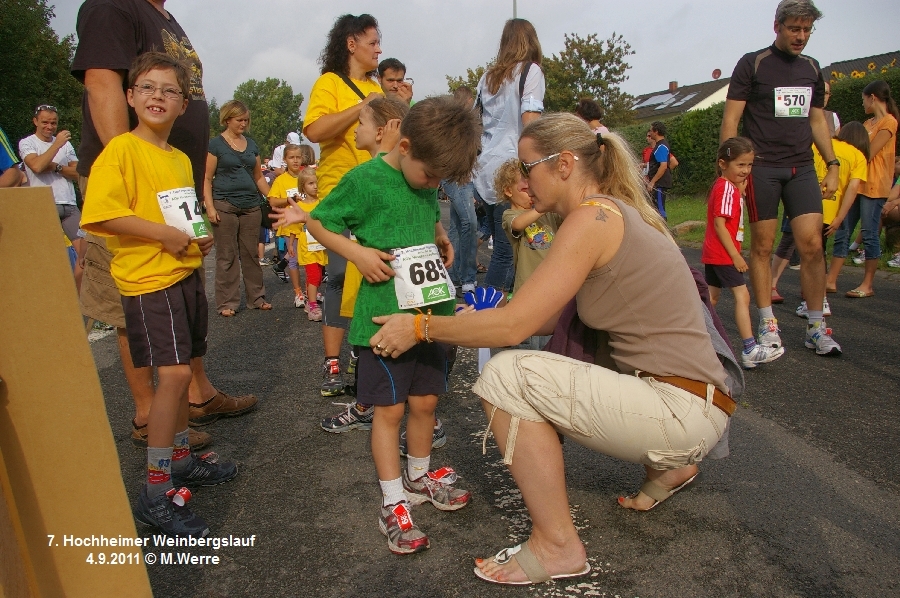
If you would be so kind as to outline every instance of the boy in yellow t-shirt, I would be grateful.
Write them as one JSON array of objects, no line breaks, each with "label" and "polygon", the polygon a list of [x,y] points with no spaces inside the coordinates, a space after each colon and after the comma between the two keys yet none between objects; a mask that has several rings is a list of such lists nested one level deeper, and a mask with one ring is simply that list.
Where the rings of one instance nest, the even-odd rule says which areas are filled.
[{"label": "boy in yellow t-shirt", "polygon": [[[283,158],[286,165],[286,171],[277,177],[273,182],[269,191],[268,200],[273,207],[282,207],[287,206],[287,197],[299,200],[300,191],[297,177],[303,168],[301,146],[294,144],[289,144],[284,147]],[[284,259],[273,267],[277,275],[286,268],[295,293],[294,306],[299,309],[305,307],[305,299],[300,282],[299,271],[296,256],[296,235],[302,231],[302,225],[294,224],[280,227],[276,231],[276,236],[288,239],[286,255]]]},{"label": "boy in yellow t-shirt", "polygon": [[107,238],[112,253],[111,274],[122,296],[130,353],[136,368],[155,366],[159,376],[148,420],[147,482],[140,492],[134,513],[137,520],[174,537],[204,537],[210,532],[206,522],[185,506],[191,495],[185,486],[212,486],[232,479],[238,472],[233,462],[217,462],[212,454],[194,457],[188,441],[188,387],[191,380],[190,359],[206,354],[208,310],[203,283],[197,270],[214,242],[195,195],[191,164],[187,156],[167,143],[175,119],[186,111],[191,76],[186,66],[163,53],[149,52],[140,55],[129,69],[126,99],[137,115],[138,125],[133,131],[113,138],[94,163],[81,220],[82,229]]}]

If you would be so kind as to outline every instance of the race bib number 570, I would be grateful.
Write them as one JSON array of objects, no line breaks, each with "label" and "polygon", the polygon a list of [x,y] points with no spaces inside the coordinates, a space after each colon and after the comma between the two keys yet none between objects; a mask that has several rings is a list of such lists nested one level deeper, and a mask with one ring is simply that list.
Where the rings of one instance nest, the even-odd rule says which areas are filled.
[{"label": "race bib number 570", "polygon": [[210,225],[206,217],[202,212],[194,188],[184,187],[157,193],[159,205],[166,224],[187,234],[192,238],[211,236]]},{"label": "race bib number 570", "polygon": [[394,284],[399,309],[407,309],[419,307],[450,300],[455,298],[455,287],[450,283],[437,247],[433,243],[406,248],[393,250],[394,259],[390,264],[395,271]]},{"label": "race bib number 570", "polygon": [[812,96],[812,88],[808,87],[778,87],[774,89],[775,103],[775,117],[808,117],[810,112],[810,108]]}]

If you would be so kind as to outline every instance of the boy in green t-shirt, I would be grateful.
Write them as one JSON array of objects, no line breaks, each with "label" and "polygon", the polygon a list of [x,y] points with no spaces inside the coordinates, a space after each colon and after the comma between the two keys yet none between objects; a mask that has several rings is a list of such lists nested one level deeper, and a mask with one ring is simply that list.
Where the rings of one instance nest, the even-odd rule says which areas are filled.
[{"label": "boy in green t-shirt", "polygon": [[216,461],[212,453],[198,457],[190,452],[188,423],[188,387],[191,380],[191,360],[206,354],[208,310],[204,287],[198,269],[213,243],[208,223],[200,212],[190,162],[185,154],[169,145],[168,138],[176,118],[185,112],[188,103],[190,72],[184,64],[160,52],[145,52],[129,68],[126,99],[137,115],[136,129],[112,138],[93,165],[80,225],[87,231],[110,238],[107,244],[112,251],[111,273],[122,297],[130,353],[135,367],[156,367],[158,379],[148,418],[147,477],[133,513],[138,520],[175,537],[205,537],[210,531],[205,521],[186,506],[191,492],[175,486],[210,486],[228,481],[238,475],[234,463]]},{"label": "boy in green t-shirt", "polygon": [[[430,455],[438,394],[446,391],[447,346],[429,341],[427,328],[430,315],[451,315],[455,309],[454,288],[444,268],[452,261],[452,247],[440,221],[437,188],[441,180],[464,181],[471,176],[480,143],[480,127],[477,115],[449,97],[430,97],[412,107],[400,126],[400,139],[394,149],[352,169],[310,215],[307,225],[311,234],[328,248],[354,263],[365,278],[358,295],[348,341],[359,349],[357,401],[375,405],[372,433],[372,451],[383,495],[379,526],[394,554],[416,553],[429,547],[428,537],[413,524],[409,505],[428,501],[440,510],[456,510],[468,504],[470,493],[452,486],[457,474],[447,466],[430,472]],[[379,331],[372,317],[403,312],[417,313],[419,340],[427,341],[402,354],[377,345],[369,351],[369,339]],[[405,403],[409,404],[407,431],[408,454],[407,467],[401,472],[398,450],[400,424],[405,412]],[[284,210],[278,224],[289,222],[296,210]],[[339,233],[349,228],[360,243],[353,243]]]}]

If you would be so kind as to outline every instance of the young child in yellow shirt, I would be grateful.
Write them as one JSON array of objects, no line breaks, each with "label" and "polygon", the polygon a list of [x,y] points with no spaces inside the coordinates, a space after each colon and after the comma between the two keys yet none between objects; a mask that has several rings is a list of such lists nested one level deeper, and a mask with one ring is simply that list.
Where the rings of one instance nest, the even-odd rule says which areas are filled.
[{"label": "young child in yellow shirt", "polygon": [[208,307],[203,282],[198,270],[214,242],[196,196],[191,164],[187,156],[167,143],[175,119],[186,111],[191,76],[185,65],[163,53],[148,52],[139,56],[128,71],[126,99],[137,115],[137,128],[112,139],[94,163],[82,213],[81,228],[108,239],[107,244],[112,253],[111,274],[122,296],[130,353],[135,367],[157,367],[158,380],[148,419],[147,477],[134,512],[137,521],[159,528],[164,534],[177,537],[205,537],[210,531],[205,521],[186,506],[191,492],[178,486],[208,486],[225,482],[238,475],[234,463],[218,461],[213,452],[196,458],[190,450],[188,422],[188,388],[192,376],[190,359],[203,356],[207,348]]}]

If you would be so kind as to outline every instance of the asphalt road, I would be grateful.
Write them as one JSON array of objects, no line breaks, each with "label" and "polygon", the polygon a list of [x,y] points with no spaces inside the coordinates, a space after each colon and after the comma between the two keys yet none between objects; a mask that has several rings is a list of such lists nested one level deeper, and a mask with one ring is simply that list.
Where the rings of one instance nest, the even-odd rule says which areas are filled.
[{"label": "asphalt road", "polygon": [[[840,359],[818,357],[801,344],[805,321],[792,314],[799,300],[799,273],[788,270],[779,287],[787,302],[776,308],[788,353],[777,362],[747,373],[747,391],[733,420],[730,458],[704,461],[698,482],[652,512],[638,513],[618,508],[615,497],[639,488],[643,468],[598,455],[567,441],[565,451],[572,514],[585,542],[593,573],[584,579],[522,588],[497,587],[474,577],[472,560],[526,540],[530,526],[522,500],[491,442],[483,457],[480,438],[486,422],[471,386],[476,376],[476,351],[462,348],[451,378],[452,390],[438,406],[450,442],[433,453],[432,464],[455,466],[474,500],[463,510],[444,514],[425,504],[414,509],[415,522],[431,537],[432,549],[418,555],[392,556],[376,524],[380,495],[365,432],[328,434],[319,429],[319,419],[343,409],[318,394],[322,353],[320,327],[292,305],[292,290],[267,270],[265,280],[273,312],[241,310],[234,319],[211,316],[207,370],[214,384],[231,394],[254,392],[261,398],[257,411],[205,427],[214,437],[213,451],[238,463],[241,475],[225,485],[196,491],[191,505],[210,522],[213,536],[257,536],[253,548],[188,549],[194,555],[219,555],[220,565],[159,565],[147,567],[156,597],[273,596],[620,596],[624,597],[765,596],[900,596],[900,463],[897,458],[900,386],[898,378],[900,279],[879,276],[874,298],[859,300],[830,296],[834,316],[827,320],[845,351]],[[111,336],[92,343],[129,496],[136,496],[144,477],[145,453],[129,444],[132,403]],[[734,342],[738,341],[727,293],[718,309]],[[847,267],[839,286],[842,292],[854,287],[863,272]],[[212,297],[212,260],[207,258],[208,294]],[[686,258],[696,266],[700,251],[685,249]]]}]

